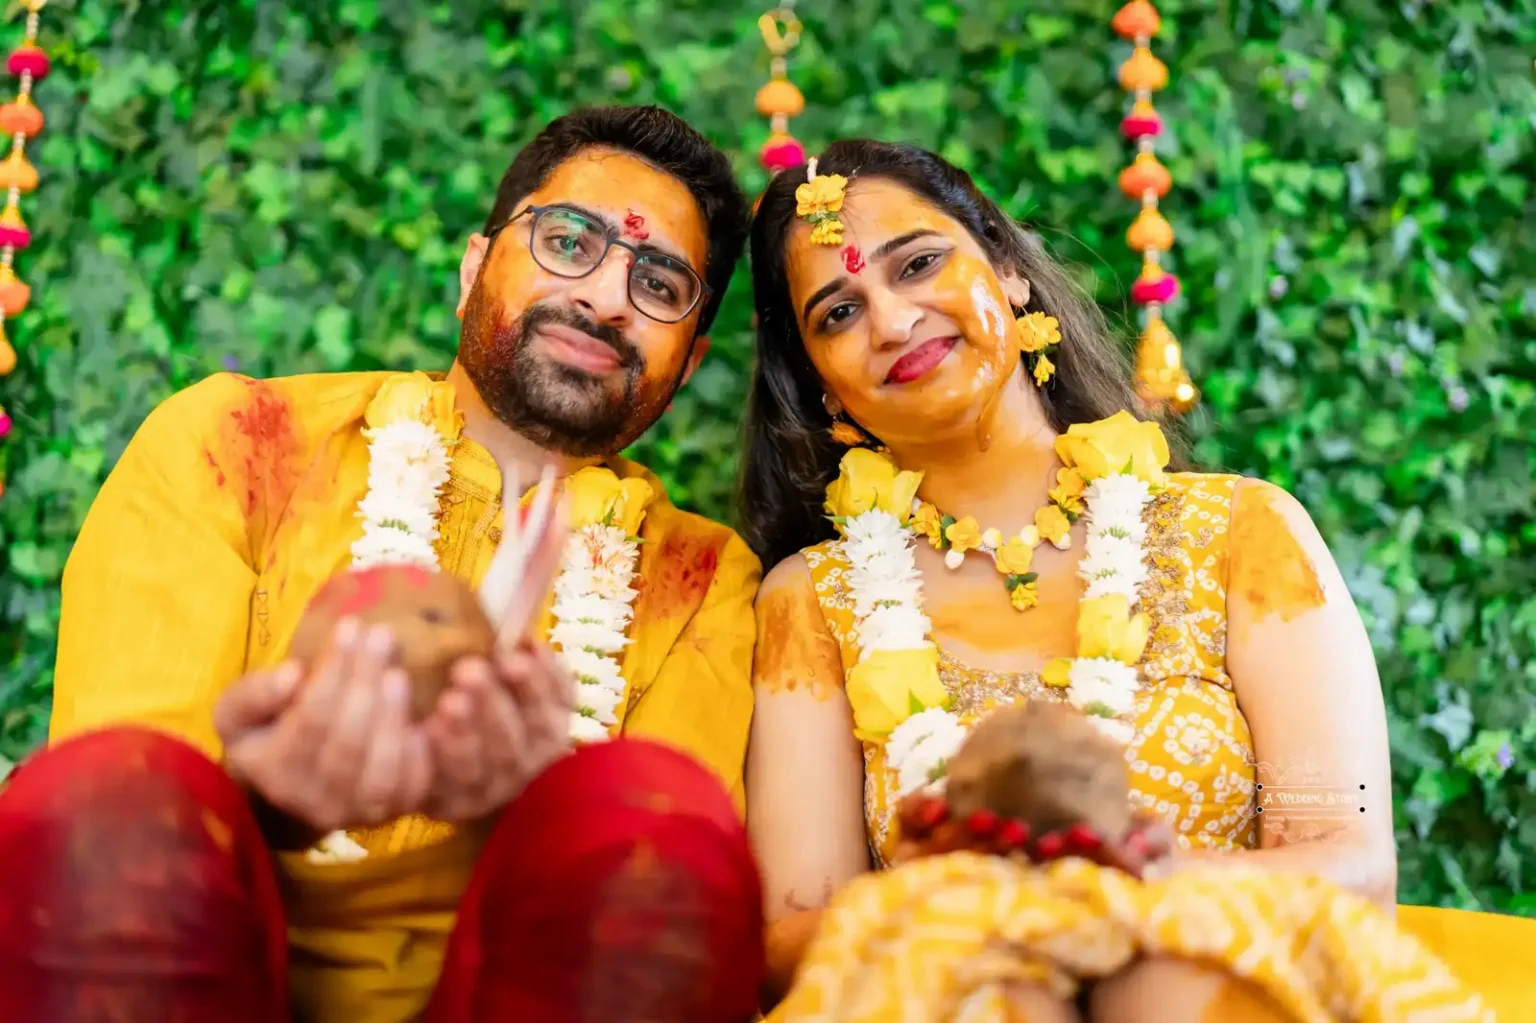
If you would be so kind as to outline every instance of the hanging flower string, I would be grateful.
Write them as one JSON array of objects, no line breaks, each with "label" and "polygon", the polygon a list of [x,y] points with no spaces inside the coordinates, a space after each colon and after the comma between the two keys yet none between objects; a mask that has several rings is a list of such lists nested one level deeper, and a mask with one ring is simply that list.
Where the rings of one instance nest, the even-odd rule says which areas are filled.
[{"label": "hanging flower string", "polygon": [[456,408],[453,386],[418,373],[401,373],[386,380],[366,409],[364,434],[369,450],[369,488],[357,507],[363,533],[351,546],[354,570],[389,564],[407,564],[437,572],[439,565],[435,546],[440,492],[449,479],[451,453],[462,431],[464,414]]},{"label": "hanging flower string", "polygon": [[[38,135],[44,126],[44,116],[31,99],[33,85],[47,77],[51,69],[50,60],[37,43],[40,12],[47,0],[20,0],[27,13],[24,41],[7,58],[7,72],[18,80],[17,98],[0,107],[0,128],[12,141],[10,154],[0,163],[0,188],[5,194],[5,204],[0,213],[0,376],[8,374],[16,367],[17,355],[5,333],[5,321],[19,315],[29,304],[30,288],[17,277],[14,268],[15,253],[30,246],[32,237],[20,211],[20,197],[35,190],[40,177],[25,154],[27,142]],[[0,438],[11,431],[12,421],[0,406]],[[0,480],[0,495],[5,491]]]},{"label": "hanging flower string", "polygon": [[778,8],[761,16],[759,26],[765,44],[771,55],[771,80],[761,87],[756,96],[756,110],[770,120],[770,136],[760,151],[761,164],[772,173],[801,166],[807,161],[804,146],[788,131],[789,119],[798,115],[804,110],[805,102],[802,93],[787,77],[787,56],[798,44],[802,27],[794,13],[794,0],[785,0]]},{"label": "hanging flower string", "polygon": [[1180,291],[1180,280],[1162,267],[1162,256],[1171,249],[1176,235],[1158,207],[1171,188],[1171,175],[1155,155],[1155,143],[1165,126],[1152,101],[1152,94],[1168,84],[1168,67],[1151,52],[1150,41],[1160,31],[1161,19],[1151,0],[1132,0],[1119,9],[1111,24],[1116,33],[1133,44],[1133,53],[1119,68],[1119,84],[1134,96],[1131,109],[1120,125],[1123,134],[1136,144],[1136,157],[1119,175],[1119,188],[1127,197],[1140,203],[1142,208],[1127,232],[1127,244],[1142,255],[1144,265],[1131,290],[1132,301],[1146,309],[1146,318],[1136,357],[1136,382],[1139,395],[1146,404],[1182,412],[1192,406],[1199,396],[1184,366],[1180,345],[1164,321],[1164,308]]}]

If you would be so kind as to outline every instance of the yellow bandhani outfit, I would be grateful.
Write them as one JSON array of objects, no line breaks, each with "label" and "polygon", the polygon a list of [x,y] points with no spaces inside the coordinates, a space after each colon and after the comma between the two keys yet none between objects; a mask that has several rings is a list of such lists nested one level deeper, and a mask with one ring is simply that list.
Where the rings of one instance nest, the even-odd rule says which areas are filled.
[{"label": "yellow bandhani outfit", "polygon": [[[362,433],[365,409],[390,373],[314,375],[261,381],[220,373],[168,399],[147,418],[103,486],[86,519],[65,571],[51,742],[99,727],[135,722],[165,729],[218,758],[222,753],[210,716],[222,689],[246,672],[280,663],[307,601],[326,580],[352,563],[351,546],[362,533],[357,507],[368,487],[368,445]],[[755,631],[752,606],[761,569],[732,530],[671,506],[658,479],[636,464],[615,457],[607,464],[620,478],[644,477],[658,495],[644,515],[630,645],[622,653],[624,734],[669,742],[711,767],[743,806],[742,766],[752,707],[750,672]],[[477,856],[479,838],[440,822],[412,816],[352,836],[369,854],[354,863],[314,863],[295,853],[278,857],[290,927],[294,1002],[304,1018],[379,1023],[412,1019],[423,1010],[436,980],[457,906]],[[441,570],[478,584],[502,534],[502,479],[490,453],[465,436],[452,447],[449,480],[441,492],[437,555]]]},{"label": "yellow bandhani outfit", "polygon": [[[860,957],[872,956],[895,975],[909,968],[932,980],[934,956],[966,962],[970,944],[995,932],[1001,942],[1023,942],[1021,955],[1083,977],[1123,959],[1118,949],[1185,955],[1198,943],[1201,956],[1257,981],[1299,1020],[1327,1019],[1310,1007],[1359,1004],[1364,991],[1396,998],[1403,1011],[1421,1006],[1410,979],[1428,977],[1438,968],[1419,943],[1391,937],[1399,931],[1419,939],[1506,1020],[1536,1020],[1536,986],[1527,979],[1536,920],[1422,907],[1398,907],[1396,933],[1369,904],[1307,878],[1264,872],[1195,873],[1145,885],[1096,867],[1060,865],[1044,873],[982,866],[966,857],[953,864],[922,863],[861,879],[835,905],[800,975],[797,991],[773,1018],[802,1020],[992,1019],[996,1016],[903,1015],[899,983],[882,999],[869,994],[869,1011],[823,1016],[816,1012],[839,971],[878,988]],[[1237,476],[1178,473],[1144,511],[1152,569],[1138,605],[1153,621],[1134,713],[1136,733],[1127,750],[1134,806],[1166,816],[1182,847],[1230,852],[1258,847],[1255,762],[1250,731],[1225,668],[1227,534]],[[940,652],[939,676],[958,714],[975,714],[992,701],[1061,698],[1062,690],[1043,684],[1038,674],[977,671]],[[829,541],[803,551],[828,627],[840,644],[845,674],[859,661],[842,541]],[[865,742],[865,814],[872,853],[883,868],[894,850],[892,778],[880,743]],[[1313,939],[1336,955],[1327,968],[1265,971],[1256,964],[1254,949]],[[941,881],[958,885],[952,897],[922,888]],[[1391,977],[1402,982],[1399,994],[1375,988]],[[1438,1005],[1437,987],[1429,985],[1422,1005]],[[904,926],[915,920],[933,921],[933,928]],[[1366,1015],[1361,1019],[1407,1019],[1399,1015]],[[1382,973],[1384,957],[1399,965]]]},{"label": "yellow bandhani outfit", "polygon": [[1008,983],[1040,984],[1065,999],[1075,995],[1079,982],[1111,977],[1144,952],[1222,965],[1240,982],[1249,1011],[1208,1018],[1214,1023],[1328,1023],[1426,1020],[1489,1023],[1495,1018],[1482,999],[1373,907],[1316,879],[1299,875],[1282,881],[1260,868],[1184,873],[1150,885],[1081,860],[1064,860],[1036,869],[982,854],[960,853],[915,861],[889,872],[859,878],[838,895],[803,963],[794,990],[772,1017],[775,1023],[1000,1023],[1008,1019]]}]

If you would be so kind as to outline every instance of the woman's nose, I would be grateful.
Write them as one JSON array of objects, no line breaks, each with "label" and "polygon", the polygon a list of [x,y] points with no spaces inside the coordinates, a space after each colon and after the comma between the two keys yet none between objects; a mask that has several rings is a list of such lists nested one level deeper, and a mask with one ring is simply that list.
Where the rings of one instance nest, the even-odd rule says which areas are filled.
[{"label": "woman's nose", "polygon": [[909,341],[915,328],[923,316],[923,310],[919,306],[888,289],[877,289],[871,292],[867,300],[867,308],[871,325],[872,341],[879,348],[899,347]]}]

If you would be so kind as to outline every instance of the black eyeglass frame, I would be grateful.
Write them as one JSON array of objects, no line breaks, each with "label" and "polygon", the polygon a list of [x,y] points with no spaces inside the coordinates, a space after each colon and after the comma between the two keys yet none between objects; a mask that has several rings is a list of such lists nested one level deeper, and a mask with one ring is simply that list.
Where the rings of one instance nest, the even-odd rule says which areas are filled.
[{"label": "black eyeglass frame", "polygon": [[[631,252],[637,263],[643,257],[661,256],[686,270],[694,279],[698,287],[695,299],[688,309],[675,319],[662,319],[641,308],[626,284],[626,298],[635,309],[648,318],[658,323],[672,324],[681,322],[707,302],[713,291],[695,268],[685,261],[654,249],[643,251],[637,246],[619,238],[615,229],[610,226],[606,227],[586,211],[562,204],[526,206],[487,234],[487,252],[500,233],[527,214],[533,214],[528,243],[529,253],[539,267],[563,279],[578,280],[590,275],[603,265],[613,247],[617,246]],[[540,259],[534,245],[538,221],[549,212],[561,212],[580,217],[604,228],[605,249],[589,269],[581,273],[571,274],[549,267]]]}]

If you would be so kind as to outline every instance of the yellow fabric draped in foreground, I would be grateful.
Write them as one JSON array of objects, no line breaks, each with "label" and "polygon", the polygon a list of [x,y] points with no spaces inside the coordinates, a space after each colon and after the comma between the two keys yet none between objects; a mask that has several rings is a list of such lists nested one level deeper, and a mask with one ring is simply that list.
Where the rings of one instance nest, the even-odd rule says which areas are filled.
[{"label": "yellow fabric draped in foreground", "polygon": [[983,855],[961,853],[922,860],[858,879],[835,898],[801,968],[794,990],[769,1019],[778,1023],[1004,1023],[1009,982],[1041,984],[1068,998],[1080,981],[1109,977],[1141,955],[1160,955],[1201,962],[1258,991],[1296,1023],[1403,1023],[1422,1018],[1444,1023],[1488,1023],[1495,1018],[1477,994],[1372,905],[1318,881],[1297,877],[1279,885],[1270,871],[1229,868],[1208,873],[1192,872],[1149,883],[1079,860],[1063,860],[1042,869]]},{"label": "yellow fabric draped in foreground", "polygon": [[[363,412],[388,373],[314,375],[262,381],[221,373],[168,399],[147,418],[103,486],[84,524],[65,571],[51,741],[102,726],[133,722],[162,728],[220,757],[210,711],[224,688],[245,672],[281,662],[306,603],[324,581],[351,564],[350,546],[362,532],[355,508],[366,490],[368,458]],[[623,731],[670,743],[697,757],[721,777],[742,805],[742,768],[752,705],[749,675],[755,634],[752,607],[760,566],[731,530],[670,505],[658,480],[637,464],[614,458],[609,464],[621,477],[645,476],[658,494],[643,523],[635,618],[621,668],[628,684]],[[361,863],[317,865],[283,855],[279,871],[290,916],[295,1003],[305,1018],[380,1023],[410,1019],[420,1012],[436,979],[457,904],[478,850],[477,837],[421,817],[353,835],[371,852]],[[477,584],[500,540],[502,483],[497,465],[482,447],[463,437],[453,450],[450,479],[441,497],[437,551],[442,570]]]}]

